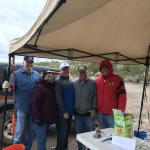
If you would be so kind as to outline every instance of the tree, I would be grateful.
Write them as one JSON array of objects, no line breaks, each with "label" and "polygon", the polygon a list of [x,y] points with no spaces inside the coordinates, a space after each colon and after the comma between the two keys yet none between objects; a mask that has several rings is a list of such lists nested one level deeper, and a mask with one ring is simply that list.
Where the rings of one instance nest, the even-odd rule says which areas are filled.
[{"label": "tree", "polygon": [[[125,81],[134,82],[140,82],[144,80],[144,78],[145,66],[141,65],[123,65],[115,64],[113,65],[114,71],[117,75],[118,74],[123,77]],[[70,73],[73,77],[77,77],[78,75],[78,67],[81,65],[85,65],[87,67],[88,77],[95,76],[99,75],[99,63],[83,62],[78,61],[74,61],[66,60],[70,65],[71,69],[70,68]],[[42,62],[37,62],[36,65],[45,66],[52,68],[59,69],[59,66],[62,61],[53,60],[49,62],[48,61]],[[148,77],[148,81],[150,81],[150,77]]]}]

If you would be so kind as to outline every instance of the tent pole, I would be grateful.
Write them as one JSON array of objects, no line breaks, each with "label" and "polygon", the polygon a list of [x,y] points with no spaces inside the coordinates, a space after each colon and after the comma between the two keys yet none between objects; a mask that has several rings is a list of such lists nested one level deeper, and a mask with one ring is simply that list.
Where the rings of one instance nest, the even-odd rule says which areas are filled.
[{"label": "tent pole", "polygon": [[145,94],[144,94],[146,89],[147,83],[147,79],[149,67],[149,57],[150,49],[150,45],[148,51],[148,56],[146,58],[146,65],[145,63],[146,67],[145,72],[145,76],[144,80],[143,89],[141,103],[140,112],[138,124],[138,133],[139,133],[141,121],[142,112],[144,100]]},{"label": "tent pole", "polygon": [[[3,120],[2,124],[2,128],[1,137],[1,141],[0,150],[2,150],[3,144],[3,134],[5,121],[6,117],[5,119],[6,115],[7,102],[8,90],[9,89],[6,89],[2,92],[4,92],[5,98],[3,110],[3,118],[2,122]],[[9,62],[7,74],[7,82],[9,80],[10,72],[11,56],[9,56]]]}]

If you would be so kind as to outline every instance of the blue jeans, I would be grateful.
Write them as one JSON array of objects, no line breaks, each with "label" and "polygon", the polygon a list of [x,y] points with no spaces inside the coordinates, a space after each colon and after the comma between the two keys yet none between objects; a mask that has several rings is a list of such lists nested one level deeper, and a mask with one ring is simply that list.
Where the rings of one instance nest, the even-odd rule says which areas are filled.
[{"label": "blue jeans", "polygon": [[15,131],[14,136],[14,144],[25,144],[26,148],[26,150],[30,150],[32,145],[32,142],[34,134],[33,126],[32,122],[31,117],[28,113],[25,113],[21,111],[17,111],[17,119]]},{"label": "blue jeans", "polygon": [[113,128],[114,126],[114,119],[113,115],[108,115],[100,113],[98,113],[97,116],[99,123],[101,129],[109,128]]},{"label": "blue jeans", "polygon": [[57,124],[56,122],[57,134],[57,143],[56,150],[64,150],[68,149],[68,141],[69,133],[71,125],[72,117],[71,117],[67,119],[66,120],[63,116],[59,116],[58,119]]},{"label": "blue jeans", "polygon": [[46,144],[47,130],[49,125],[45,123],[41,124],[43,125],[37,125],[35,122],[34,125],[33,125],[36,137],[38,146],[38,150],[46,150]]},{"label": "blue jeans", "polygon": [[[84,116],[76,115],[75,117],[75,121],[76,133],[79,134],[77,133],[82,133],[89,132],[94,130],[94,119],[89,116]],[[84,146],[82,144],[78,142],[78,150],[83,150],[84,148]]]}]

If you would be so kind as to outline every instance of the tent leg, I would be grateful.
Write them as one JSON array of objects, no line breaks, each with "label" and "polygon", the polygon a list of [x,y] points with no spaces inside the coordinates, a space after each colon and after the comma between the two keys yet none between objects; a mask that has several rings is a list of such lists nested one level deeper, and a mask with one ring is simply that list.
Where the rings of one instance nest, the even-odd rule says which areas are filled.
[{"label": "tent leg", "polygon": [[144,95],[146,89],[147,83],[147,79],[149,67],[149,54],[150,48],[149,46],[148,55],[146,59],[146,66],[145,75],[143,87],[142,97],[141,102],[140,112],[138,124],[138,133],[139,133],[141,121],[142,112],[144,100],[145,93]]},{"label": "tent leg", "polygon": [[[2,121],[2,127],[1,140],[0,150],[2,150],[3,144],[3,134],[5,121],[6,117],[5,119],[6,115],[7,102],[8,90],[9,89],[5,89],[4,93],[5,97],[4,105],[3,110],[3,121],[2,119],[3,123]],[[7,81],[9,79],[10,73],[10,66],[11,62],[11,58],[9,55],[9,63],[8,68]]]}]

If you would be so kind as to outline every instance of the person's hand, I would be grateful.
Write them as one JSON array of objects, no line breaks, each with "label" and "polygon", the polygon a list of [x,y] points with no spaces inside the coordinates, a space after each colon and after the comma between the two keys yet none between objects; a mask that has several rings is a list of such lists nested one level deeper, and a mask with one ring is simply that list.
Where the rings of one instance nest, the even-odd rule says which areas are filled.
[{"label": "person's hand", "polygon": [[9,89],[10,87],[10,83],[8,81],[4,81],[2,85],[2,88],[5,89]]},{"label": "person's hand", "polygon": [[96,114],[95,110],[90,111],[91,114],[90,115],[92,118],[96,116]]},{"label": "person's hand", "polygon": [[67,119],[69,118],[69,114],[68,113],[64,113],[64,118]]},{"label": "person's hand", "polygon": [[41,126],[43,124],[41,120],[36,119],[35,122],[38,126]]}]

